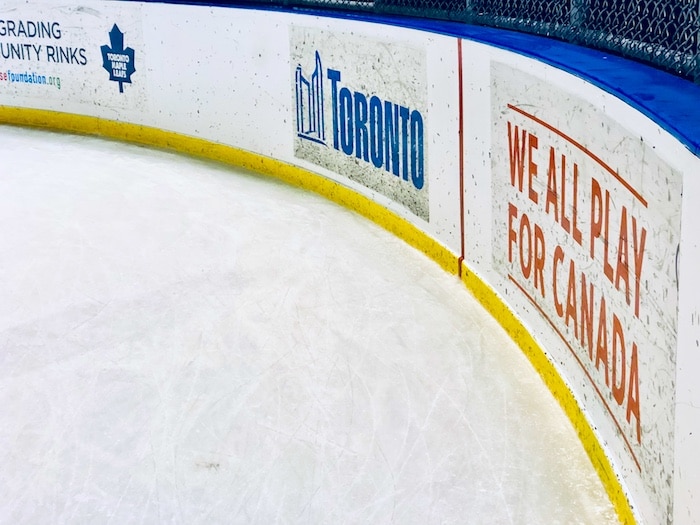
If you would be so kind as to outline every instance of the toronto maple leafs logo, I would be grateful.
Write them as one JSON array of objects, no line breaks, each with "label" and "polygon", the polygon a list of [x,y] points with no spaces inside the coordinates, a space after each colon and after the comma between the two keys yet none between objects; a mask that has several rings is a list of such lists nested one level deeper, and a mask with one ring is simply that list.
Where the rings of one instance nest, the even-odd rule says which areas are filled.
[{"label": "toronto maple leafs logo", "polygon": [[122,33],[116,24],[109,33],[111,46],[103,45],[101,49],[103,60],[103,68],[109,72],[110,76],[109,80],[119,82],[119,92],[123,94],[123,83],[131,83],[131,75],[135,72],[134,59],[134,51],[131,47],[124,48],[124,33]]}]

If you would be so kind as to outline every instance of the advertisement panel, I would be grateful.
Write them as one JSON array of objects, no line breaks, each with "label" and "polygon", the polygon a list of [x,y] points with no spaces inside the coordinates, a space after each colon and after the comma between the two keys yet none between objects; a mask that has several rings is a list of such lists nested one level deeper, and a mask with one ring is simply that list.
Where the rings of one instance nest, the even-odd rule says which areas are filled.
[{"label": "advertisement panel", "polygon": [[426,170],[428,164],[426,54],[424,49],[389,41],[381,41],[361,35],[301,27],[290,27],[293,105],[295,109],[294,130],[294,156],[321,166],[379,193],[400,204],[422,219],[429,221],[429,175]]},{"label": "advertisement panel", "polygon": [[640,479],[660,524],[671,515],[672,500],[675,356],[677,326],[677,260],[680,226],[682,176],[665,163],[636,133],[627,130],[590,103],[509,66],[493,62],[492,67],[493,264],[513,290],[533,306],[524,316],[534,327],[545,326],[555,331],[561,344],[546,347],[554,363],[575,362],[571,377],[581,377],[583,385],[579,392],[589,410],[602,415],[614,434],[610,444],[629,480]]},{"label": "advertisement panel", "polygon": [[144,103],[146,87],[140,9],[123,9],[118,2],[91,2],[84,5],[69,6],[56,4],[4,4],[0,11],[0,98],[17,103],[19,99],[47,103],[59,109],[61,101],[111,108],[137,108]]}]

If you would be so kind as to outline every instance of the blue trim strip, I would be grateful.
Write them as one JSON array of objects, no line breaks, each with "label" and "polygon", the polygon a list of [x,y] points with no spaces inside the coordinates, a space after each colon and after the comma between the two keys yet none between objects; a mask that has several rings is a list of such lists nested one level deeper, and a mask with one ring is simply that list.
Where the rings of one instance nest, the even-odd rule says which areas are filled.
[{"label": "blue trim strip", "polygon": [[486,44],[536,59],[570,73],[619,98],[651,119],[686,146],[695,156],[700,156],[700,86],[671,74],[637,62],[595,50],[547,38],[505,30],[475,26],[462,23],[368,13],[320,9],[282,7],[256,3],[234,3],[188,0],[169,0],[165,3],[227,7],[275,11],[353,20],[397,26],[426,31],[462,38]]}]

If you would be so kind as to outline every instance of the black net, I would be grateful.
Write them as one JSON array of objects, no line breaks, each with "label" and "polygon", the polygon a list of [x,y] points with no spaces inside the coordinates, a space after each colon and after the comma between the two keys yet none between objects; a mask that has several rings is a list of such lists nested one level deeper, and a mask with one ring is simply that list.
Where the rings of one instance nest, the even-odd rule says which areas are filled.
[{"label": "black net", "polygon": [[626,57],[642,61],[696,82],[700,83],[699,26],[700,0],[247,0],[253,3],[349,10],[450,20],[532,33],[611,52]]}]

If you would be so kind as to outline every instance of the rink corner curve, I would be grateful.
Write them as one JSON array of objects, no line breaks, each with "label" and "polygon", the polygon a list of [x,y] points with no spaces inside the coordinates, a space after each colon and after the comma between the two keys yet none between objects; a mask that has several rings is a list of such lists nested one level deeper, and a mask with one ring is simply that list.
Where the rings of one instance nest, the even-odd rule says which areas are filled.
[{"label": "rink corner curve", "polygon": [[521,348],[570,419],[623,523],[700,523],[697,500],[700,483],[700,426],[700,386],[697,381],[700,307],[700,248],[696,233],[700,225],[700,188],[697,127],[698,88],[631,62],[536,37],[435,22],[218,5],[156,2],[74,2],[74,10],[44,0],[30,3],[10,2],[16,20],[46,21],[49,38],[16,33],[0,79],[0,123],[100,136],[213,160],[269,176],[320,195],[366,217],[413,246],[463,282]]},{"label": "rink corner curve", "polygon": [[477,275],[467,268],[462,268],[461,279],[465,286],[498,323],[523,352],[568,417],[605,489],[616,512],[621,524],[630,525],[637,523],[631,504],[625,492],[621,481],[616,474],[605,451],[572,391],[548,358],[546,353],[515,313],[493,289]]},{"label": "rink corner curve", "polygon": [[248,170],[254,173],[270,177],[321,196],[361,215],[403,240],[435,262],[444,270],[454,275],[458,275],[458,258],[450,250],[396,213],[380,205],[368,197],[337,182],[295,165],[228,145],[152,127],[74,114],[36,109],[0,106],[0,123],[4,124],[94,136],[171,151]]},{"label": "rink corner curve", "polygon": [[369,198],[339,183],[297,166],[230,146],[147,126],[45,110],[0,106],[0,123],[5,124],[100,137],[169,151],[245,169],[254,173],[270,177],[321,196],[359,214],[383,228],[424,254],[448,273],[456,276],[503,328],[522,350],[571,421],[623,525],[636,523],[627,497],[605,453],[574,396],[548,358],[544,350],[530,334],[518,317],[489,285],[460,261],[460,257],[405,219]]}]

